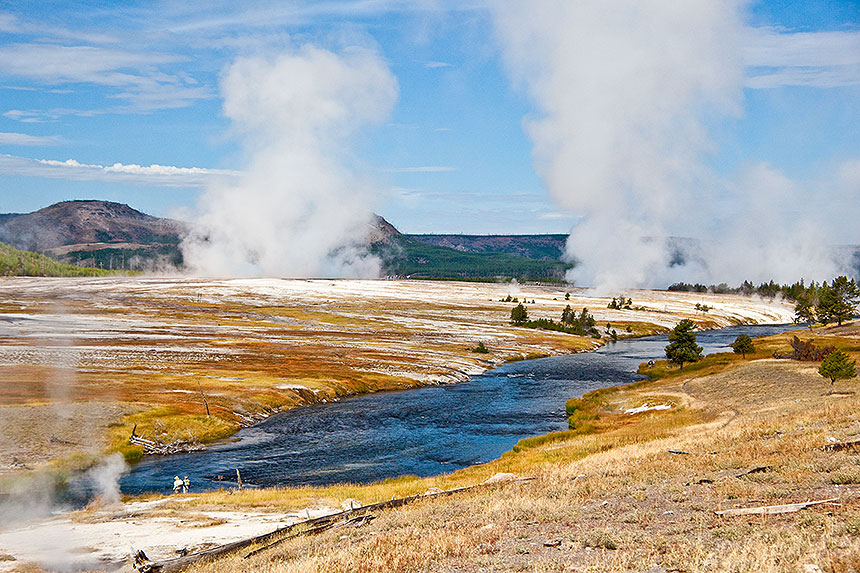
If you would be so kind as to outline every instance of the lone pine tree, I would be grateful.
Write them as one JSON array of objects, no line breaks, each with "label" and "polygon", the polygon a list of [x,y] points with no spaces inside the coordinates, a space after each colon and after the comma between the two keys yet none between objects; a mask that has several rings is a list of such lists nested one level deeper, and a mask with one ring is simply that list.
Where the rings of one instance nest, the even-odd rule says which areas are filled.
[{"label": "lone pine tree", "polygon": [[830,379],[831,383],[828,393],[832,393],[834,384],[837,379],[849,379],[857,376],[856,369],[856,361],[851,359],[846,353],[840,350],[836,350],[828,355],[822,362],[819,370],[819,374],[824,377]]},{"label": "lone pine tree", "polygon": [[745,359],[745,353],[754,353],[754,346],[751,338],[745,334],[740,334],[730,346],[733,348],[734,353],[743,355],[741,357]]},{"label": "lone pine tree", "polygon": [[683,319],[672,331],[668,336],[669,344],[665,348],[665,352],[667,359],[671,362],[679,365],[682,371],[684,362],[696,362],[701,359],[703,348],[696,344],[697,335],[693,330],[696,326],[690,319]]}]

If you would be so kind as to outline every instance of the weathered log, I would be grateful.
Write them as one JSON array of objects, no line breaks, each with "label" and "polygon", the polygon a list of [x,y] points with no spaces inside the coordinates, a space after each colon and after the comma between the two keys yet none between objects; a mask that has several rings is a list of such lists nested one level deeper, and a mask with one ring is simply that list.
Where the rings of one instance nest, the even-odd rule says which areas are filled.
[{"label": "weathered log", "polygon": [[747,508],[740,508],[714,511],[716,515],[727,517],[731,517],[743,515],[767,515],[776,514],[795,513],[810,506],[838,502],[838,498],[831,498],[833,499],[820,500],[797,503]]},{"label": "weathered log", "polygon": [[[368,519],[369,512],[399,507],[423,498],[447,496],[482,487],[489,487],[495,483],[484,483],[423,495],[419,494],[369,505],[353,510],[347,510],[282,527],[271,532],[254,537],[237,541],[177,558],[156,562],[146,561],[133,566],[142,573],[177,573],[197,563],[216,559],[254,545],[270,545],[283,536],[296,536],[313,533],[315,528],[323,527],[327,529],[341,520],[349,520],[351,516],[358,514],[359,519]],[[503,483],[521,483],[535,478],[521,478]]]},{"label": "weathered log", "polygon": [[740,478],[751,474],[763,472],[771,470],[773,466],[758,466],[741,472],[735,475],[736,478]]},{"label": "weathered log", "polygon": [[145,454],[166,455],[200,450],[205,448],[194,440],[182,441],[184,440],[177,440],[171,443],[166,444],[146,439],[135,434],[136,426],[129,439],[130,444],[143,446]]},{"label": "weathered log", "polygon": [[282,543],[301,536],[313,535],[335,527],[343,527],[354,523],[356,527],[360,527],[364,525],[375,518],[373,514],[365,513],[362,515],[352,517],[338,523],[331,522],[286,536],[276,540],[262,547],[255,549],[244,556],[244,560],[274,547]]},{"label": "weathered log", "polygon": [[860,450],[860,437],[856,437],[846,441],[830,443],[822,447],[823,450],[828,451],[858,450]]}]

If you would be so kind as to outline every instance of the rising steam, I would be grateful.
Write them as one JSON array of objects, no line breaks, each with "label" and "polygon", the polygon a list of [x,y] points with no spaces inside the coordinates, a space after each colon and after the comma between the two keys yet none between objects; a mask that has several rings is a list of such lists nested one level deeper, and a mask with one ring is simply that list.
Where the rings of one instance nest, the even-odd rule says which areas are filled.
[{"label": "rising steam", "polygon": [[[568,240],[567,255],[579,263],[568,278],[599,287],[665,286],[671,280],[728,281],[811,278],[828,278],[840,267],[816,245],[827,245],[820,228],[808,215],[810,209],[784,209],[788,201],[804,199],[798,187],[765,165],[750,166],[732,182],[721,181],[706,167],[709,154],[715,151],[708,137],[708,123],[741,113],[743,79],[741,2],[634,0],[608,3],[598,0],[538,0],[526,3],[501,1],[494,4],[494,19],[505,59],[515,82],[526,89],[540,112],[524,124],[533,142],[536,167],[552,196],[567,210],[584,215]],[[673,267],[665,238],[672,236],[702,237],[695,254]]]},{"label": "rising steam", "polygon": [[370,186],[350,169],[349,139],[359,128],[385,120],[399,95],[397,83],[384,61],[374,53],[356,48],[339,54],[308,46],[275,58],[252,57],[237,60],[225,72],[221,83],[225,115],[230,118],[249,158],[247,168],[237,184],[222,183],[207,190],[202,199],[196,234],[182,244],[187,265],[197,273],[216,275],[341,276],[356,277],[378,275],[378,260],[367,255],[364,245],[371,224]]}]

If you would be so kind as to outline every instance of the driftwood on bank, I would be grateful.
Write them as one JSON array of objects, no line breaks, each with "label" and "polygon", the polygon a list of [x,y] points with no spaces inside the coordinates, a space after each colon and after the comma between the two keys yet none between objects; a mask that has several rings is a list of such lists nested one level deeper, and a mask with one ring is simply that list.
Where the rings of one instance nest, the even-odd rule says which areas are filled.
[{"label": "driftwood on bank", "polygon": [[715,511],[715,514],[724,517],[731,517],[745,515],[764,515],[794,513],[814,505],[827,504],[837,504],[839,498],[831,498],[833,499],[820,500],[797,503],[747,508],[740,508]]},{"label": "driftwood on bank", "polygon": [[167,444],[146,439],[136,434],[136,424],[129,439],[130,444],[142,446],[146,455],[166,455],[203,450],[205,448],[195,440],[178,440]]},{"label": "driftwood on bank", "polygon": [[[202,551],[172,559],[156,562],[149,561],[141,550],[134,554],[134,568],[142,573],[177,573],[199,562],[214,560],[255,545],[263,545],[245,556],[250,556],[292,538],[322,532],[342,522],[368,521],[376,517],[370,512],[403,506],[416,500],[447,496],[499,483],[491,479],[483,483],[449,490],[430,492],[391,500],[347,510],[282,527],[268,533],[230,543]],[[519,483],[530,481],[535,478],[520,478],[505,481],[508,483]]]}]

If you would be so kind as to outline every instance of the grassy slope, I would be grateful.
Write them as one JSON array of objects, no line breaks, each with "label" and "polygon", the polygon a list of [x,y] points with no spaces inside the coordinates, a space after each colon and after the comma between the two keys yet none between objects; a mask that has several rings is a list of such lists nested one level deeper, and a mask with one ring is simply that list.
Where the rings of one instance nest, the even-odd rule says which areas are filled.
[{"label": "grassy slope", "polygon": [[29,276],[52,277],[80,277],[107,276],[116,273],[93,268],[87,268],[58,262],[44,255],[33,252],[20,250],[0,242],[0,276]]},{"label": "grassy slope", "polygon": [[[582,405],[597,417],[592,428],[528,440],[495,462],[430,479],[404,478],[364,487],[344,485],[320,489],[305,488],[196,496],[194,506],[225,505],[283,510],[311,505],[335,505],[348,496],[368,503],[438,487],[446,488],[477,483],[497,472],[512,472],[537,478],[526,484],[491,487],[448,498],[417,503],[396,512],[387,512],[362,529],[342,529],[285,543],[248,560],[233,558],[197,567],[195,571],[403,571],[553,570],[642,571],[658,567],[688,571],[800,571],[809,563],[829,572],[858,571],[860,564],[860,463],[854,451],[825,451],[822,446],[860,433],[856,416],[860,400],[854,392],[824,396],[828,386],[815,365],[767,358],[774,348],[787,349],[788,334],[757,341],[758,353],[744,361],[733,355],[714,355],[682,373],[659,362],[655,369],[661,379],[586,395]],[[714,509],[774,504],[839,497],[840,505],[826,505],[783,516],[720,518]],[[860,351],[860,327],[815,330],[814,338],[831,341],[856,357]],[[672,404],[672,410],[626,415],[623,409],[649,404]],[[853,392],[856,380],[837,382],[836,391]],[[670,455],[669,449],[690,452],[686,455]],[[754,467],[762,470],[745,475],[741,473]]]}]

